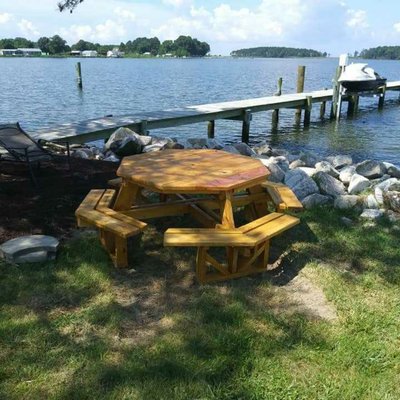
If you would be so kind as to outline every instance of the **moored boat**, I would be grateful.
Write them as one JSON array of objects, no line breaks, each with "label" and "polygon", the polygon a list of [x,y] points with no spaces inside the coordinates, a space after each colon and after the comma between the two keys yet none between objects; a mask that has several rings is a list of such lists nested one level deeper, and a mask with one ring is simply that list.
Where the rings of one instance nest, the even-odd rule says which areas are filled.
[{"label": "moored boat", "polygon": [[350,92],[373,91],[386,84],[386,78],[382,77],[366,64],[362,63],[355,63],[347,66],[340,76],[338,81],[346,90]]}]

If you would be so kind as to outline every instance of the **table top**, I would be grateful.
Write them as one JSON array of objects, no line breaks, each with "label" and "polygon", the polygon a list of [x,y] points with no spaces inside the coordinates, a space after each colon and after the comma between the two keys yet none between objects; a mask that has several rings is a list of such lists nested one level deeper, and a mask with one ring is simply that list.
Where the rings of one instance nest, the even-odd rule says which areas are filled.
[{"label": "table top", "polygon": [[269,174],[268,169],[258,160],[245,156],[233,154],[224,151],[203,149],[176,149],[174,150],[166,150],[125,157],[118,168],[117,175],[141,186],[167,193],[216,193],[253,186],[264,181]]}]

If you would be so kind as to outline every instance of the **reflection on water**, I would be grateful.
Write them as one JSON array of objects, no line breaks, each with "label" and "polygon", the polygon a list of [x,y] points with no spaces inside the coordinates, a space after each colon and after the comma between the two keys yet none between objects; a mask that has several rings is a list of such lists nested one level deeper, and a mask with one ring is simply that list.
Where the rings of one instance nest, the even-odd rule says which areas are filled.
[{"label": "reflection on water", "polygon": [[[111,114],[117,115],[166,109],[182,106],[234,100],[271,95],[276,91],[276,83],[279,77],[283,77],[283,93],[295,92],[297,65],[306,65],[306,90],[315,90],[331,87],[331,81],[338,59],[182,59],[93,59],[81,60],[83,75],[83,91],[78,90],[75,80],[75,59],[0,58],[0,123],[19,121],[28,129],[59,123],[77,121]],[[319,121],[319,105],[314,105],[311,125],[307,130],[294,126],[294,110],[281,110],[280,123],[276,133],[271,130],[271,113],[264,112],[254,115],[251,125],[251,139],[253,143],[267,139],[272,145],[293,150],[308,149],[321,154],[350,153],[357,159],[374,158],[398,163],[400,144],[399,126],[400,122],[398,94],[388,92],[384,112],[377,111],[378,98],[361,98],[360,103],[361,109],[356,118],[347,118],[343,108],[343,117],[339,124],[327,120]],[[216,121],[216,136],[225,142],[240,140],[242,126],[237,121]],[[158,135],[204,137],[207,130],[204,123],[151,132]],[[370,65],[389,80],[400,80],[400,63],[396,61],[382,61],[372,60]],[[328,104],[325,116],[329,115]]]}]

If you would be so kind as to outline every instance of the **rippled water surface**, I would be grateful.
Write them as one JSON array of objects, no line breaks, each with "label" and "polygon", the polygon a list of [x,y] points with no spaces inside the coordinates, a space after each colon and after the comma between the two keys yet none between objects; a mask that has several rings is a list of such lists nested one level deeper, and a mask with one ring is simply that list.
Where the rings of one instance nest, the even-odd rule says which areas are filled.
[{"label": "rippled water surface", "polygon": [[[297,65],[306,65],[306,90],[316,90],[330,87],[333,74],[337,64],[337,59],[86,59],[81,59],[84,88],[82,92],[78,90],[75,79],[75,59],[15,58],[0,58],[0,123],[20,121],[27,130],[55,123],[72,122],[111,114],[116,115],[158,110],[182,106],[273,95],[278,77],[283,77],[283,93],[295,92]],[[294,110],[281,110],[279,130],[275,133],[271,133],[271,115],[267,112],[255,114],[251,126],[251,139],[253,143],[268,139],[274,146],[290,149],[309,149],[322,154],[351,153],[356,159],[373,158],[399,163],[400,147],[400,115],[398,93],[388,92],[384,111],[377,111],[377,98],[362,98],[360,102],[361,110],[356,118],[347,118],[344,113],[339,125],[328,120],[319,121],[319,105],[315,105],[312,115],[312,123],[309,129],[294,128]],[[241,132],[241,123],[233,121],[216,121],[216,137],[226,142],[239,140]],[[196,124],[151,132],[160,135],[198,137],[206,137],[206,124]],[[400,80],[400,61],[372,61],[368,63],[389,80]]]}]

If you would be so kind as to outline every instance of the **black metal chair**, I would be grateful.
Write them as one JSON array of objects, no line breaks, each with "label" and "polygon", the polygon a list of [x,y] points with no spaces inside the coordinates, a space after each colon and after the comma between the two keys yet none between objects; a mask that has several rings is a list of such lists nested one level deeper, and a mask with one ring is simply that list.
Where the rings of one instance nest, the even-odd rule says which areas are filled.
[{"label": "black metal chair", "polygon": [[[37,142],[32,139],[21,127],[19,123],[14,124],[6,124],[0,125],[0,147],[3,147],[15,161],[23,162],[27,164],[34,185],[37,186],[37,183],[32,166],[33,164],[40,165],[40,162],[53,160],[55,156],[44,148]],[[70,156],[69,145],[67,142],[67,160],[70,168]],[[1,157],[5,160],[10,159],[9,157]]]}]

